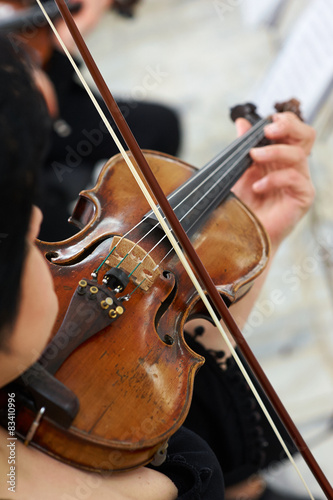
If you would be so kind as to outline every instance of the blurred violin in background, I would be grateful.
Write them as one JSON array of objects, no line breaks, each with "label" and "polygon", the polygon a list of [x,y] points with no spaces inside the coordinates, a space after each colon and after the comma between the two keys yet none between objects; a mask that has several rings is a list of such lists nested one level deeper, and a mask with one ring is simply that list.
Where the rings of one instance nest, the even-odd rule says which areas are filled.
[{"label": "blurred violin in background", "polygon": [[[51,54],[52,34],[47,21],[44,15],[34,0],[24,0],[14,1],[0,1],[0,33],[7,34],[13,41],[18,39],[17,43],[25,42],[30,49],[39,55],[39,60],[35,58],[35,62],[42,66],[46,64]],[[111,6],[112,10],[121,15],[129,18],[134,16],[135,7],[140,0],[114,0]],[[53,0],[46,0],[42,3],[50,19],[55,20],[60,17],[59,9]],[[79,13],[82,7],[82,3],[78,0],[68,0],[67,4],[70,11],[73,14]]]}]

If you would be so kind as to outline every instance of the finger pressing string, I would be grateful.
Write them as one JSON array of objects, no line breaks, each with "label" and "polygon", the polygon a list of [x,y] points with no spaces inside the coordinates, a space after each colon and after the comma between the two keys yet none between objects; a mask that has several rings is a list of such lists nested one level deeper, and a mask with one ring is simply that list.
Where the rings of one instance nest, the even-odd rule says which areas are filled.
[{"label": "finger pressing string", "polygon": [[306,155],[303,149],[297,145],[293,146],[282,144],[276,145],[270,145],[263,148],[257,148],[251,149],[250,154],[251,158],[258,163],[275,161],[276,166],[290,165],[299,166],[299,169],[303,170],[306,163]]},{"label": "finger pressing string", "polygon": [[283,113],[279,113],[272,116],[272,124],[267,125],[265,129],[265,134],[268,139],[277,140],[283,140],[290,144],[295,143],[299,143],[303,145],[308,156],[310,154],[316,135],[315,130],[310,126],[301,121],[294,113],[288,112]]}]

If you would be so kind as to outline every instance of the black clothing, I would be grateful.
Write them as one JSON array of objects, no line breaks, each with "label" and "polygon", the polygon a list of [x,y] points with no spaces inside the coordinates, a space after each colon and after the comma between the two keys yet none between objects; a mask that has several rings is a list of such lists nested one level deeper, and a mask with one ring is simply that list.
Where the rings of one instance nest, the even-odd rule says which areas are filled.
[{"label": "black clothing", "polygon": [[[187,335],[186,340],[189,346],[196,352],[205,357],[205,363],[200,369],[195,378],[193,397],[189,413],[184,425],[201,436],[210,446],[215,453],[221,465],[226,486],[237,483],[264,469],[273,463],[285,459],[286,455],[248,385],[233,358],[228,359],[223,371],[218,364],[218,354],[213,351],[209,352],[203,348],[202,344]],[[287,445],[290,452],[294,453],[296,449],[290,437],[261,388],[252,375],[252,380],[272,418]],[[251,371],[243,357],[237,348],[237,352],[250,376]]]},{"label": "black clothing", "polygon": [[160,467],[151,467],[161,472],[170,478],[178,488],[178,500],[222,500],[224,497],[224,483],[222,471],[218,461],[215,455],[205,441],[197,435],[184,427],[182,427],[169,439],[168,454],[166,460]]},{"label": "black clothing", "polygon": [[[218,363],[219,353],[209,352],[198,342],[186,334],[187,344],[196,352],[205,357],[206,361],[195,377],[193,396],[190,410],[183,427],[170,439],[167,459],[163,465],[155,468],[169,477],[177,486],[179,493],[179,500],[196,499],[223,500],[224,484],[228,486],[242,481],[272,464],[285,458],[285,454],[281,446],[233,358],[228,359],[222,370]],[[296,451],[289,436],[257,383],[254,383],[291,452]],[[244,358],[243,363],[247,366]]]},{"label": "black clothing", "polygon": [[[291,495],[288,493],[280,493],[272,490],[271,488],[267,487],[262,495],[259,500],[308,500],[309,496],[304,496],[300,497],[300,496]],[[315,500],[318,500],[318,498],[314,496]]]},{"label": "black clothing", "polygon": [[[43,196],[41,206],[44,216],[40,238],[49,241],[61,240],[77,232],[67,221],[70,214],[69,205],[91,181],[91,174],[97,163],[108,159],[119,152],[85,90],[76,80],[74,72],[66,57],[55,50],[51,59],[45,69],[55,88],[58,99],[59,117],[54,123],[49,151],[46,158],[42,182]],[[180,126],[177,114],[168,107],[158,104],[133,101],[117,102],[140,147],[176,155],[180,145]],[[108,118],[110,115],[100,97],[98,101]],[[115,130],[114,121],[110,118],[111,124]]]}]

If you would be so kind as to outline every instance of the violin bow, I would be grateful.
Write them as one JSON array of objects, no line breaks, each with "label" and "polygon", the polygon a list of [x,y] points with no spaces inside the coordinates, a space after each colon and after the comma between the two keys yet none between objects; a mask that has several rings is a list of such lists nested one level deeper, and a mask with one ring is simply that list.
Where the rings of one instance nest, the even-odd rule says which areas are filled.
[{"label": "violin bow", "polygon": [[[121,144],[74,61],[46,13],[40,0],[36,0],[48,21],[58,40],[78,75],[81,82],[90,96],[120,151],[167,236],[213,320],[228,346],[234,358],[285,452],[301,479],[311,499],[314,500],[313,496],[265,406],[221,324],[211,304],[216,308],[251,369],[273,406],[277,414],[292,438],[300,453],[328,499],[333,500],[333,489],[307,445],[243,336],[204,266],[193,247],[191,242],[173,211],[168,201],[150,168],[127,123],[118,107],[91,54],[64,0],[54,0],[92,77],[116,125],[149,187],[150,191],[145,186],[132,162]],[[168,226],[155,203],[150,193],[155,196],[172,230]],[[211,301],[209,301],[197,278],[198,277],[206,290]],[[186,257],[180,248],[179,243],[184,250]]]}]

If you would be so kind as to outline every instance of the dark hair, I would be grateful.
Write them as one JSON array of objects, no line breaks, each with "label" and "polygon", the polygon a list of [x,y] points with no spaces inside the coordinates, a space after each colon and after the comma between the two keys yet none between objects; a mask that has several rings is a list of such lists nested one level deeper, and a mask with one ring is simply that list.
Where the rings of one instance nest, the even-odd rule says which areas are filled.
[{"label": "dark hair", "polygon": [[36,190],[38,183],[38,171],[41,165],[49,134],[49,119],[44,99],[37,89],[32,77],[32,69],[25,53],[17,53],[6,38],[0,36],[0,288],[0,348],[4,348],[11,328],[14,323],[20,297],[21,276],[26,250],[26,237],[30,219],[32,206],[36,195]]}]

